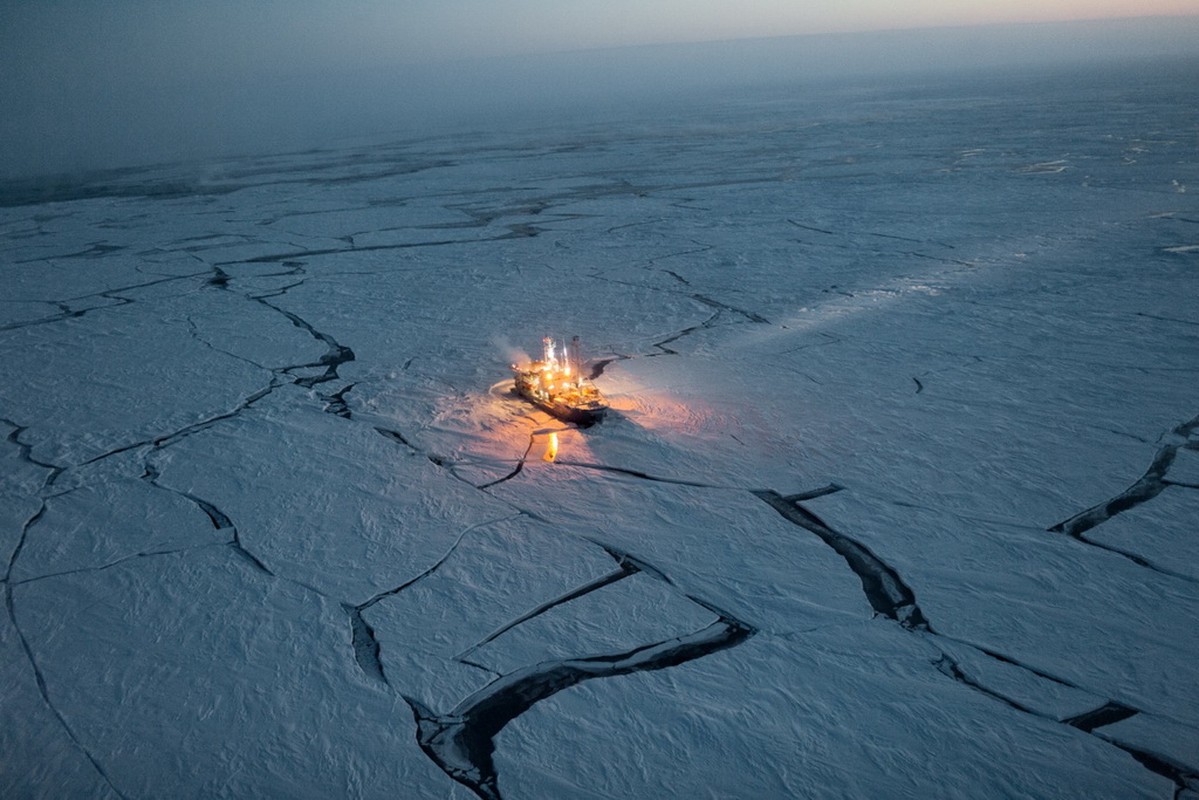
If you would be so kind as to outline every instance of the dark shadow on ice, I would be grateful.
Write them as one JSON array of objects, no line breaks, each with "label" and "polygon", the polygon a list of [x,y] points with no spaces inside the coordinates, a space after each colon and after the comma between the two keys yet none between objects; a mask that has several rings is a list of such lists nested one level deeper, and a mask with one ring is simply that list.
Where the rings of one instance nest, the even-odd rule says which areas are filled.
[{"label": "dark shadow on ice", "polygon": [[1119,514],[1155,498],[1172,484],[1166,477],[1179,449],[1199,450],[1199,443],[1190,438],[1199,428],[1198,416],[1173,428],[1169,435],[1173,440],[1161,446],[1144,474],[1126,490],[1115,496],[1049,528],[1051,532],[1064,533],[1085,544],[1115,553],[1139,565],[1167,575],[1193,581],[1192,577],[1163,568],[1136,554],[1115,546],[1096,542],[1086,537],[1086,532]]},{"label": "dark shadow on ice", "polygon": [[219,530],[233,527],[231,520],[225,513],[211,503],[186,492],[166,487],[157,481],[162,475],[156,466],[146,463],[141,478],[156,488],[176,494],[186,499],[195,505],[208,516],[215,529]]},{"label": "dark shadow on ice", "polygon": [[970,677],[963,671],[958,662],[947,654],[942,652],[940,658],[932,664],[941,673],[966,686],[987,696],[997,700],[1021,712],[1042,716],[1030,708],[998,692],[992,690]]},{"label": "dark shadow on ice", "polygon": [[350,383],[335,393],[330,395],[321,395],[319,398],[327,404],[323,410],[326,412],[347,419],[352,419],[352,414],[349,408],[345,396],[358,384],[354,383]]},{"label": "dark shadow on ice", "polygon": [[1112,724],[1129,718],[1139,713],[1137,710],[1113,701],[1107,703],[1099,708],[1062,720],[1067,724],[1089,733],[1093,732],[1096,728]]},{"label": "dark shadow on ice", "polygon": [[241,540],[240,532],[227,515],[213,504],[190,493],[163,485],[159,481],[161,473],[154,465],[146,462],[141,478],[155,488],[177,495],[191,502],[207,516],[215,530],[231,530],[232,538],[225,543],[234,553],[260,572],[273,577],[275,573],[269,568],[253,553],[246,549]]},{"label": "dark shadow on ice", "polygon": [[373,629],[362,616],[362,608],[342,604],[348,614],[351,622],[352,638],[352,645],[357,663],[365,675],[384,684],[390,684],[385,674],[380,654],[380,646]]},{"label": "dark shadow on ice", "polygon": [[479,485],[477,488],[484,490],[505,482],[515,477],[521,473],[524,467],[535,440],[536,433],[529,435],[529,442],[513,470],[501,477],[492,481]]},{"label": "dark shadow on ice", "polygon": [[589,594],[640,572],[640,568],[628,559],[622,559],[619,568],[541,604],[500,627],[455,657],[458,661],[463,661],[480,648],[486,645],[513,628],[547,612],[558,606]]},{"label": "dark shadow on ice", "polygon": [[[834,530],[792,498],[798,496],[784,497],[771,489],[752,492],[768,504],[787,520],[815,534],[841,556],[860,580],[868,601],[875,612],[894,620],[908,629],[931,631],[929,623],[917,603],[913,592],[893,569],[862,544]],[[797,497],[812,497],[808,494]]]},{"label": "dark shadow on ice", "polygon": [[7,437],[7,441],[17,447],[20,459],[26,463],[49,471],[43,484],[43,489],[47,489],[54,485],[60,475],[65,471],[63,467],[35,459],[32,454],[33,445],[21,441],[21,434],[27,430],[27,426],[21,426],[6,418],[0,418],[0,422],[13,429]]},{"label": "dark shadow on ice", "polygon": [[594,463],[578,462],[562,459],[558,459],[556,463],[566,466],[625,475],[653,482],[704,488],[719,488],[712,485],[694,481],[654,476],[639,470]]},{"label": "dark shadow on ice", "polygon": [[219,267],[213,267],[213,276],[206,281],[207,285],[222,289],[227,289],[229,284],[230,276],[223,270]]},{"label": "dark shadow on ice", "polygon": [[1096,729],[1127,719],[1141,712],[1117,702],[1111,701],[1096,709],[1076,716],[1060,720],[1048,714],[1039,712],[987,687],[966,674],[952,657],[944,653],[934,664],[938,671],[959,683],[1000,702],[1018,711],[1044,719],[1069,725],[1089,734],[1096,735],[1109,744],[1126,752],[1147,769],[1172,781],[1175,785],[1174,797],[1178,798],[1189,788],[1193,789],[1199,777],[1195,769],[1177,762],[1163,755],[1151,753],[1115,740],[1101,733],[1095,733]]},{"label": "dark shadow on ice", "polygon": [[1199,416],[1172,429],[1171,434],[1183,441],[1169,442],[1160,448],[1143,476],[1122,493],[1049,528],[1052,532],[1061,532],[1080,539],[1083,533],[1116,515],[1155,497],[1168,486],[1165,477],[1176,456],[1177,449],[1197,449],[1195,443],[1189,441],[1188,437],[1199,428]]},{"label": "dark shadow on ice", "polygon": [[375,430],[384,437],[403,445],[416,453],[420,451],[399,432],[391,429],[387,429],[380,427],[376,427]]},{"label": "dark shadow on ice", "polygon": [[632,358],[632,356],[624,355],[619,355],[596,361],[591,365],[591,369],[588,375],[588,379],[593,381],[602,375],[607,366],[616,361]]},{"label": "dark shadow on ice", "polygon": [[793,504],[829,495],[843,490],[845,488],[835,483],[830,483],[823,487],[793,494],[783,497],[783,500]]},{"label": "dark shadow on ice", "polygon": [[718,313],[721,311],[727,311],[745,318],[747,321],[760,324],[769,324],[769,320],[753,312],[748,311],[722,303],[702,294],[695,293],[690,296],[701,303],[709,307],[716,309]]}]

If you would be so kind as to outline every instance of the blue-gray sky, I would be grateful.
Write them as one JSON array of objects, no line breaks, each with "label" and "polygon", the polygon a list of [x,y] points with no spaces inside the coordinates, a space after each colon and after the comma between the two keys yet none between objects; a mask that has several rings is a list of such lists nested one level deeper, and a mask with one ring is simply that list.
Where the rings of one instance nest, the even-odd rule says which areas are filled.
[{"label": "blue-gray sky", "polygon": [[565,0],[207,0],[13,0],[0,9],[5,51],[51,59],[102,60],[115,69],[154,64],[165,70],[219,74],[246,68],[291,71],[307,64],[346,66],[478,56],[577,50],[628,45],[877,30],[1166,15],[1199,14],[1199,0],[1008,0],[1004,3],[975,0],[813,0],[607,0],[602,3]]},{"label": "blue-gray sky", "polygon": [[[582,83],[555,85],[554,92],[588,91],[604,85],[609,66],[628,83],[628,64],[636,64],[646,82],[676,80],[685,61],[690,81],[707,60],[690,50],[682,62],[649,58],[647,52],[612,49],[655,44],[801,36],[793,50],[806,53],[805,73],[897,64],[1013,61],[1046,57],[1041,50],[1085,53],[1097,44],[1116,55],[1183,51],[1199,17],[1199,0],[1010,0],[1002,4],[969,0],[809,0],[610,0],[600,3],[566,0],[123,0],[11,0],[0,5],[0,142],[0,178],[63,169],[105,166],[186,155],[256,149],[274,136],[281,144],[351,130],[354,118],[365,128],[382,129],[394,122],[383,107],[401,100],[379,95],[393,87],[408,104],[420,96],[442,109],[493,97],[497,81],[512,91],[523,76],[521,59],[608,47],[607,61],[589,55]],[[1086,41],[1067,32],[1012,39],[1011,28],[991,27],[993,39],[966,26],[1127,17],[1136,14],[1184,15]],[[831,34],[939,27],[926,41],[913,34],[906,49],[895,39],[836,37]],[[742,66],[754,55],[743,47],[734,60]],[[506,83],[498,77],[510,66],[514,69]],[[849,57],[857,41],[863,50]]]}]

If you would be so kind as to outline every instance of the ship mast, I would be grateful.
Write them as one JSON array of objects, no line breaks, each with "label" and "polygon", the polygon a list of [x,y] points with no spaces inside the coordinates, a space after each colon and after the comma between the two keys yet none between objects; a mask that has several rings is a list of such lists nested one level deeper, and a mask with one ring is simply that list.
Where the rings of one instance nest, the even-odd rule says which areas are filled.
[{"label": "ship mast", "polygon": [[576,388],[581,388],[583,379],[582,368],[581,346],[579,337],[576,335],[572,337],[569,349],[569,361],[573,374],[573,381]]}]

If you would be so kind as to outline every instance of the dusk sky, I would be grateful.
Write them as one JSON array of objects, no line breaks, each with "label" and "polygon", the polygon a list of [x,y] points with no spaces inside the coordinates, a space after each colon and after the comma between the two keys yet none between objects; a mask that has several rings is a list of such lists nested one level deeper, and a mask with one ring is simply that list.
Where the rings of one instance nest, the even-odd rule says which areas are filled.
[{"label": "dusk sky", "polygon": [[[0,136],[8,146],[0,161],[0,176],[104,163],[112,153],[137,140],[143,157],[185,151],[190,141],[198,152],[214,149],[197,141],[218,134],[220,150],[238,150],[240,142],[301,125],[300,120],[283,120],[270,107],[273,102],[294,112],[308,105],[307,121],[336,120],[342,127],[350,112],[363,109],[346,98],[363,84],[342,76],[451,63],[466,90],[442,89],[427,77],[396,76],[379,85],[469,107],[473,101],[467,89],[500,83],[501,68],[460,66],[492,57],[528,56],[640,45],[806,36],[803,75],[877,65],[886,71],[891,54],[867,40],[859,57],[850,54],[855,42],[820,36],[927,28],[941,29],[932,48],[912,40],[906,52],[926,61],[1008,59],[1017,63],[1073,48],[1085,54],[1091,44],[1042,37],[1026,45],[1005,42],[989,47],[965,26],[1186,15],[1188,28],[1160,18],[1151,32],[1142,27],[1124,49],[1130,54],[1199,49],[1185,45],[1199,15],[1199,0],[1014,0],[1002,4],[952,0],[918,0],[901,5],[887,0],[846,0],[800,3],[777,0],[670,0],[666,2],[615,0],[602,4],[548,0],[358,0],[335,4],[313,0],[211,0],[51,0],[2,4],[0,15]],[[601,85],[606,73],[591,60],[580,84],[553,87],[568,93]],[[618,55],[607,62],[624,71],[626,83],[639,56]],[[1123,54],[1106,39],[1095,50]],[[552,66],[533,76],[538,81],[560,71]],[[692,54],[688,65],[716,63]],[[308,83],[282,88],[278,80]],[[748,60],[744,50],[736,56],[737,66]],[[509,61],[517,71],[531,62]],[[525,78],[507,80],[505,90]]]},{"label": "dusk sky", "polygon": [[217,0],[198,4],[188,0],[54,0],[38,3],[9,3],[0,13],[4,58],[46,58],[52,63],[88,63],[87,58],[107,57],[106,66],[119,70],[151,65],[171,71],[210,73],[249,67],[290,71],[311,64],[345,66],[571,50],[641,44],[843,32],[1199,13],[1199,0],[1011,0],[1002,4],[975,0],[914,0],[905,4],[883,0],[818,0],[802,3],[779,0],[659,0],[611,0],[603,4],[549,0],[359,0],[336,4],[311,0],[263,0],[251,3]]}]

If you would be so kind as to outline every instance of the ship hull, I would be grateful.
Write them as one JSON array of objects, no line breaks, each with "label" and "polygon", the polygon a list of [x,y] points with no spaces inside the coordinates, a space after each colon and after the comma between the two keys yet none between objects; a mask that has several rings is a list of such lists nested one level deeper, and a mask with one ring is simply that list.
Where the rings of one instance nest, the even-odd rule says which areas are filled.
[{"label": "ship hull", "polygon": [[582,427],[589,427],[602,421],[607,410],[607,405],[599,406],[591,405],[579,406],[540,397],[525,389],[518,382],[514,389],[519,395],[547,413],[563,421],[572,423]]}]

